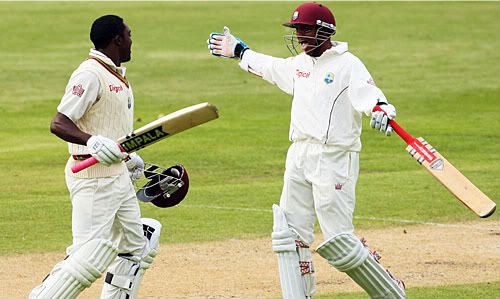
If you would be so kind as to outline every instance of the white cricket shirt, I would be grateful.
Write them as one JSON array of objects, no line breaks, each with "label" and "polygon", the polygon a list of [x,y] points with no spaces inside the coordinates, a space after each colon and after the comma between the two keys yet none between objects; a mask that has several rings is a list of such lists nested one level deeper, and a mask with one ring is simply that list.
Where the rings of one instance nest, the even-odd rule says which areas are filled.
[{"label": "white cricket shirt", "polygon": [[348,43],[340,42],[332,42],[333,46],[317,58],[310,57],[304,53],[284,59],[261,54],[251,50],[246,50],[240,63],[242,69],[260,76],[267,81],[275,85],[288,94],[293,95],[289,137],[291,141],[300,141],[315,142],[337,146],[340,150],[361,151],[360,137],[362,124],[361,119],[363,113],[370,115],[373,107],[379,102],[387,102],[386,98],[381,90],[377,87],[365,66],[358,58],[348,51]]},{"label": "white cricket shirt", "polygon": [[[104,54],[91,48],[88,60],[81,63],[79,67],[74,71],[67,85],[65,93],[57,109],[61,113],[71,119],[80,130],[92,135],[100,135],[115,140],[131,132],[133,128],[134,99],[131,87],[125,76],[126,68],[118,67]],[[118,175],[127,171],[123,163],[117,163],[108,167],[98,164],[76,174],[70,175],[85,178]],[[89,154],[87,147],[83,145],[68,143],[68,147],[70,155],[80,155]],[[77,162],[70,158],[67,168]]]}]

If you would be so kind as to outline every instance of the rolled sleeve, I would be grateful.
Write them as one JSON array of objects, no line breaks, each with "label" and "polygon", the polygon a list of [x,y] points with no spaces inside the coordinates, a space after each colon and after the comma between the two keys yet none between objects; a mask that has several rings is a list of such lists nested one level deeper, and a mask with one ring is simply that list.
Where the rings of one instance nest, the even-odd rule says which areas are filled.
[{"label": "rolled sleeve", "polygon": [[100,94],[100,83],[97,75],[90,71],[82,71],[72,75],[66,87],[64,96],[62,98],[60,103],[57,108],[58,112],[64,114],[74,122],[80,119],[98,99]]}]

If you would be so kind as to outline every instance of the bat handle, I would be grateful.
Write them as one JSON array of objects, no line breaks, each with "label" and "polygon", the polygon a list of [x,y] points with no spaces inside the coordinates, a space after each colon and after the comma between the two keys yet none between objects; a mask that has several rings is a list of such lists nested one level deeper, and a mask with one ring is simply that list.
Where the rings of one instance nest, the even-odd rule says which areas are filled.
[{"label": "bat handle", "polygon": [[99,163],[97,159],[95,157],[91,157],[79,162],[73,166],[72,165],[71,169],[73,173],[77,173],[89,167],[98,163]]},{"label": "bat handle", "polygon": [[[408,144],[411,144],[415,138],[405,130],[396,122],[394,120],[390,120],[389,123],[393,128],[396,133]],[[383,109],[378,105],[376,105],[373,109],[372,111],[374,112],[379,111],[383,111]]]},{"label": "bat handle", "polygon": [[[73,173],[77,173],[85,169],[98,163],[100,162],[94,157],[91,157],[79,162],[78,163],[71,167],[71,169]],[[119,144],[118,145],[119,147],[122,152],[125,152],[124,148]]]}]

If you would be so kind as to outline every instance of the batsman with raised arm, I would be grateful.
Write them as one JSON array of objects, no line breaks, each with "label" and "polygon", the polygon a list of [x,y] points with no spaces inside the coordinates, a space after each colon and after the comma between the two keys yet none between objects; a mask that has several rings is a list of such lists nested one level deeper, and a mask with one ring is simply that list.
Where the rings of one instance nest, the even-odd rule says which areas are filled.
[{"label": "batsman with raised arm", "polygon": [[[273,250],[277,253],[283,299],[312,298],[314,291],[314,270],[310,248],[314,238],[313,227],[317,216],[325,240],[317,249],[318,253],[337,269],[347,274],[373,298],[405,298],[405,285],[393,276],[378,262],[379,256],[369,251],[365,243],[354,235],[353,216],[355,205],[355,186],[358,178],[362,114],[371,115],[370,126],[390,136],[393,128],[387,123],[396,116],[396,109],[387,100],[360,59],[348,51],[347,43],[330,40],[337,30],[334,15],[326,6],[316,3],[305,3],[294,9],[290,21],[283,25],[293,28],[295,33],[286,37],[289,49],[296,55],[285,59],[273,57],[253,51],[243,42],[231,34],[226,26],[223,33],[212,33],[207,43],[212,55],[228,58],[238,58],[241,69],[261,77],[293,97],[289,137],[292,142],[287,155],[283,189],[279,206],[273,205],[274,221],[272,237]],[[372,113],[373,108],[378,105],[382,110]]]}]

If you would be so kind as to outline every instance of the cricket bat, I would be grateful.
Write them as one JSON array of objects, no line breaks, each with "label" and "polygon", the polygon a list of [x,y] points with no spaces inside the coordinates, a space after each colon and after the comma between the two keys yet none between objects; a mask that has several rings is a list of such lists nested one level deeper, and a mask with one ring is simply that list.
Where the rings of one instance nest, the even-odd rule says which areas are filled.
[{"label": "cricket bat", "polygon": [[[142,127],[141,127],[118,139],[117,142],[121,147],[124,152],[131,153],[148,146],[158,141],[207,122],[215,119],[219,117],[217,108],[213,105],[206,102],[184,108],[162,117]],[[72,172],[76,173],[93,165],[98,163],[97,158],[91,157],[76,164],[71,168]]]},{"label": "cricket bat", "polygon": [[[440,154],[426,141],[421,137],[415,138],[403,129],[399,124],[392,120],[389,121],[394,130],[408,145],[406,149],[412,157],[416,159],[418,163],[422,165],[462,203],[480,217],[485,218],[493,214],[496,208],[496,204],[480,190],[457,169]],[[372,111],[383,111],[378,105]]]}]

